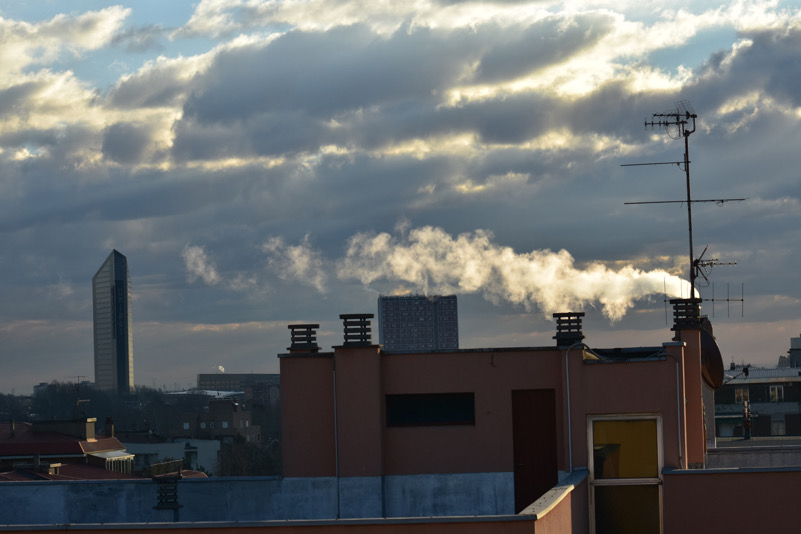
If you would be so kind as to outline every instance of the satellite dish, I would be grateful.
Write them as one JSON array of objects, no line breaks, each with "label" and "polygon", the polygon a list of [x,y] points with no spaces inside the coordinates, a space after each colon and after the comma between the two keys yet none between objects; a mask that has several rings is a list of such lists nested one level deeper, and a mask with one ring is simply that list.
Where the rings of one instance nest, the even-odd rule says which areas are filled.
[{"label": "satellite dish", "polygon": [[722,386],[724,378],[724,368],[720,350],[713,335],[705,329],[701,329],[701,352],[702,374],[705,383],[713,390],[717,390]]}]

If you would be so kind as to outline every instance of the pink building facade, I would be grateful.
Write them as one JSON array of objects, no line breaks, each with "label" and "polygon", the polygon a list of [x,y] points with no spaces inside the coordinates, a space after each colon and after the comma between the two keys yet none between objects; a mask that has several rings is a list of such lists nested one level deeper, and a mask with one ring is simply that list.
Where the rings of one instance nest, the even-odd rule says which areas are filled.
[{"label": "pink building facade", "polygon": [[343,315],[345,342],[330,352],[321,352],[315,343],[315,325],[291,325],[293,342],[287,354],[280,355],[282,399],[282,439],[285,480],[335,479],[339,518],[520,514],[566,480],[580,481],[578,521],[591,531],[637,525],[638,531],[660,532],[664,523],[664,472],[704,467],[706,444],[703,396],[722,381],[721,358],[697,301],[677,301],[673,338],[657,347],[594,349],[584,342],[581,328],[582,314],[557,314],[556,344],[549,347],[473,349],[415,354],[386,352],[370,341],[370,315]]}]

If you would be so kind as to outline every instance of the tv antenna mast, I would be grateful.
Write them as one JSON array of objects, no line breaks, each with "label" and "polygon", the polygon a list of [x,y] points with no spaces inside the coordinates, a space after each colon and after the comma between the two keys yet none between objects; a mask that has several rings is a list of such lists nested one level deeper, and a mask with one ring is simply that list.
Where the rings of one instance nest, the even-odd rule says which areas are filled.
[{"label": "tv antenna mast", "polygon": [[697,259],[694,254],[693,239],[692,208],[693,203],[707,203],[711,202],[721,205],[726,202],[739,202],[747,199],[741,198],[713,199],[692,199],[691,192],[689,146],[689,136],[696,131],[697,115],[691,105],[686,99],[675,103],[675,109],[665,112],[652,114],[651,121],[646,120],[644,124],[646,128],[664,128],[669,137],[676,139],[683,136],[684,142],[684,152],[683,161],[658,162],[626,164],[620,165],[625,167],[634,166],[667,165],[676,165],[684,171],[686,179],[686,200],[651,201],[647,202],[628,202],[624,204],[653,204],[686,203],[688,215],[689,251],[689,267],[690,297],[695,299],[696,281],[699,275],[708,283],[707,275],[712,265],[734,265],[735,262],[720,263],[717,259],[703,259],[706,248]]}]

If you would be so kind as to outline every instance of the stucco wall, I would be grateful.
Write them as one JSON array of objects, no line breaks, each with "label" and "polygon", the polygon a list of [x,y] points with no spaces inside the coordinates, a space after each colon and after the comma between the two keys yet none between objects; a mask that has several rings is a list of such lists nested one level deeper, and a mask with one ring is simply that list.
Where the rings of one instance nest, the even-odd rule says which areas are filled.
[{"label": "stucco wall", "polygon": [[[507,515],[513,512],[513,477],[511,473],[475,473],[456,475],[395,476],[383,480],[379,477],[353,477],[337,479],[333,477],[296,478],[256,477],[197,479],[185,479],[179,482],[180,521],[243,521],[382,517],[382,506],[387,517],[450,516],[459,515]],[[43,524],[69,524],[173,521],[172,511],[154,510],[157,500],[158,485],[148,479],[127,481],[12,482],[0,483],[0,525]]]},{"label": "stucco wall", "polygon": [[733,469],[729,470],[692,470],[668,472],[663,477],[663,534],[681,534],[689,532],[723,532],[731,534],[750,534],[758,532],[797,532],[799,528],[797,504],[797,491],[801,484],[801,469],[784,470],[752,469]]}]

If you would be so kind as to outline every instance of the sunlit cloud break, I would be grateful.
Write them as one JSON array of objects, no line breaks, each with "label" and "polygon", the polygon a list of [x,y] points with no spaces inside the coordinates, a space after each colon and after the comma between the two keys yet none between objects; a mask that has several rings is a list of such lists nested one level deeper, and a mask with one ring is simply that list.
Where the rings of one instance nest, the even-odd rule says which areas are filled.
[{"label": "sunlit cloud break", "polygon": [[365,286],[379,280],[412,284],[425,293],[451,293],[460,294],[479,293],[487,300],[496,304],[505,301],[524,306],[527,311],[538,309],[547,316],[555,312],[583,310],[586,306],[600,305],[604,315],[613,322],[621,319],[636,301],[657,294],[678,297],[689,294],[689,283],[663,270],[644,271],[629,265],[615,271],[600,263],[593,263],[582,269],[575,266],[575,260],[568,251],[537,250],[526,253],[517,253],[511,248],[493,244],[491,232],[480,230],[453,237],[440,228],[426,226],[411,230],[407,236],[396,237],[386,233],[359,233],[349,239],[345,257],[337,263],[339,279],[359,279]]}]

